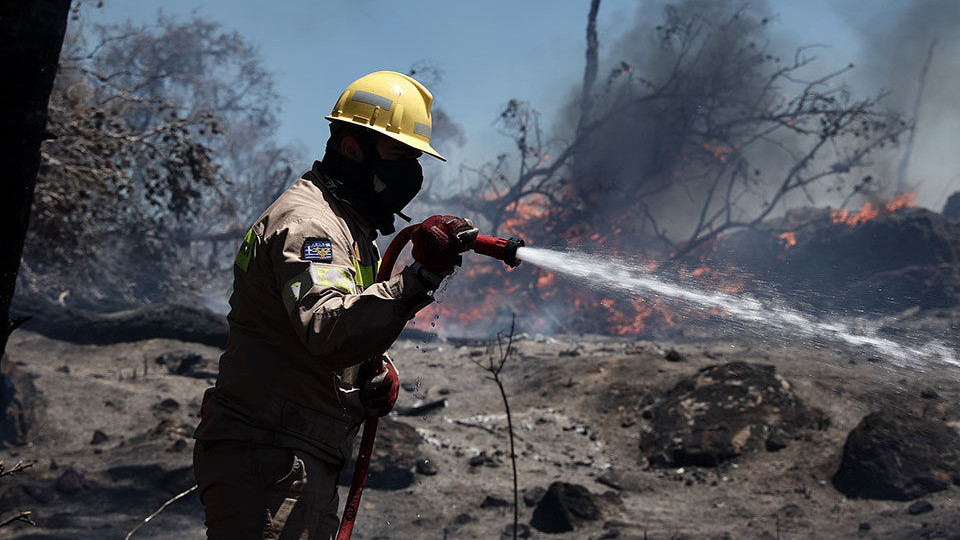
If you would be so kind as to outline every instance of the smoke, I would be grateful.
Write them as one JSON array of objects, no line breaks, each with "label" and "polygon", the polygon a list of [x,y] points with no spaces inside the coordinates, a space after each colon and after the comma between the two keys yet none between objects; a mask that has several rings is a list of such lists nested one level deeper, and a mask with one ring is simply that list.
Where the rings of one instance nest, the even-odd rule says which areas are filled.
[{"label": "smoke", "polygon": [[[906,181],[916,189],[920,205],[939,211],[949,195],[960,188],[960,154],[955,150],[960,136],[960,102],[957,98],[957,90],[960,86],[960,70],[956,69],[956,60],[960,54],[960,3],[953,0],[920,0],[908,2],[887,1],[870,4],[866,11],[862,2],[841,4],[839,11],[853,29],[858,32],[862,43],[855,84],[861,88],[882,88],[887,90],[886,104],[907,118],[916,121],[916,132]],[[920,84],[921,72],[930,52],[934,44],[919,108],[915,110]]]},{"label": "smoke", "polygon": [[[579,146],[567,186],[582,204],[572,219],[596,223],[634,213],[626,222],[634,230],[642,221],[641,244],[653,234],[682,242],[725,223],[748,223],[758,217],[776,217],[795,207],[855,204],[869,198],[888,199],[907,188],[917,191],[917,203],[939,211],[948,196],[960,186],[960,154],[953,150],[960,131],[955,89],[960,87],[960,71],[948,69],[960,48],[960,1],[926,0],[893,9],[895,2],[873,6],[865,18],[862,2],[857,2],[854,28],[860,33],[861,53],[838,35],[845,49],[830,53],[852,69],[809,87],[806,83],[832,74],[838,64],[815,60],[820,53],[789,36],[797,21],[779,20],[767,2],[732,3],[718,0],[645,1],[637,10],[635,26],[618,36],[601,36],[602,54],[590,118],[602,124]],[[564,115],[568,141],[584,123],[580,117],[579,85],[574,85]],[[937,44],[927,73],[921,106],[915,110],[920,74],[935,38]],[[777,193],[797,170],[817,182]],[[842,128],[831,132],[827,125],[840,116],[852,119]],[[703,220],[728,210],[730,216],[704,226]],[[877,102],[859,109],[858,101],[881,97]],[[816,148],[823,139],[829,139],[828,148]],[[820,102],[795,101],[806,95]],[[906,129],[916,116],[916,132]],[[910,167],[901,170],[908,154]]]},{"label": "smoke", "polygon": [[[764,118],[785,110],[784,93],[798,91],[790,80],[780,80],[770,86],[771,76],[794,58],[781,52],[790,48],[777,42],[772,14],[765,3],[733,4],[718,0],[683,0],[671,2],[644,2],[638,10],[634,27],[612,41],[601,61],[590,120],[598,124],[578,150],[570,184],[596,222],[632,213],[631,229],[641,222],[647,227],[642,236],[665,230],[676,241],[704,226],[695,222],[702,213],[713,214],[724,205],[732,209],[731,218],[747,222],[762,209],[796,158],[779,149],[799,146],[795,132],[775,127],[777,121]],[[756,135],[770,128],[776,131],[769,144],[757,141]],[[567,126],[583,125],[578,118],[568,118]],[[731,193],[726,201],[719,200],[722,192]],[[572,103],[565,110],[580,111]],[[805,112],[805,122],[814,116]]]}]

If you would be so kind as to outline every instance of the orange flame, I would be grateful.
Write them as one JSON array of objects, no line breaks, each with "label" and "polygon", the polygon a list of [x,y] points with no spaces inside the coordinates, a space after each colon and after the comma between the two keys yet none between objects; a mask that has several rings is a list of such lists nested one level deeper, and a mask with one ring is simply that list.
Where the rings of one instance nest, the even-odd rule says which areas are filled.
[{"label": "orange flame", "polygon": [[792,231],[788,231],[781,234],[777,237],[779,242],[787,249],[797,244],[796,233]]},{"label": "orange flame", "polygon": [[881,215],[885,215],[893,213],[903,208],[915,207],[916,203],[916,193],[912,190],[901,194],[888,201],[875,204],[870,202],[865,202],[856,213],[852,213],[848,210],[844,209],[832,210],[830,215],[833,223],[838,225],[843,224],[851,227],[855,227],[873,219]]}]

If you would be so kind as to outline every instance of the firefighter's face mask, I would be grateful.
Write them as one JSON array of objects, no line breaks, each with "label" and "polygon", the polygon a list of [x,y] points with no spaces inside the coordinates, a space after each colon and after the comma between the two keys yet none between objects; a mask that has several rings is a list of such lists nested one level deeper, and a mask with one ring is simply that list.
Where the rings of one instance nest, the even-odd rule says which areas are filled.
[{"label": "firefighter's face mask", "polygon": [[421,165],[416,158],[407,158],[387,160],[378,156],[367,165],[371,170],[373,186],[376,196],[391,213],[400,213],[405,206],[418,194],[422,186],[423,177]]},{"label": "firefighter's face mask", "polygon": [[383,234],[388,235],[394,232],[394,214],[402,214],[402,210],[417,194],[421,189],[423,178],[421,166],[415,157],[401,157],[397,159],[384,159],[377,147],[375,136],[355,136],[363,155],[363,160],[358,162],[334,152],[328,152],[323,161],[342,184],[337,195],[344,199],[362,214]]}]

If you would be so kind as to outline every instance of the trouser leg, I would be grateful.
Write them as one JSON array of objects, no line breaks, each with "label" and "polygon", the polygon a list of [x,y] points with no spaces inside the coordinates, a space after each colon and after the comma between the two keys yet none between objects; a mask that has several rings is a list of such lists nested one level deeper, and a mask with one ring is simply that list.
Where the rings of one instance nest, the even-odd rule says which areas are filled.
[{"label": "trouser leg", "polygon": [[223,441],[209,442],[197,441],[194,454],[194,468],[206,514],[207,536],[209,540],[331,540],[335,537],[338,525],[337,506],[337,481],[339,472],[335,466],[301,452],[238,441]]}]

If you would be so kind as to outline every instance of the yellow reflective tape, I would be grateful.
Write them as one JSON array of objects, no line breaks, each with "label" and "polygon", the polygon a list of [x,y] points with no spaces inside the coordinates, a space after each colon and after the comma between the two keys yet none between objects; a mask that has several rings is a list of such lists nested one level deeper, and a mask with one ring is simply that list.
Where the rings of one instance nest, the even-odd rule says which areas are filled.
[{"label": "yellow reflective tape", "polygon": [[373,266],[361,266],[359,275],[362,287],[366,288],[373,285],[375,279]]},{"label": "yellow reflective tape", "polygon": [[242,244],[235,258],[235,263],[243,272],[247,271],[250,262],[252,258],[252,252],[255,236],[253,229],[252,228],[247,231]]},{"label": "yellow reflective tape", "polygon": [[325,287],[333,287],[345,293],[355,294],[356,290],[355,286],[347,273],[338,268],[332,267],[322,267],[318,265],[311,265],[309,270],[311,279],[313,285],[319,285]]},{"label": "yellow reflective tape", "polygon": [[322,267],[318,265],[311,265],[306,271],[290,279],[283,287],[283,301],[288,313],[292,312],[306,293],[316,286],[323,288],[334,288],[344,293],[351,294],[356,294],[356,286],[348,274],[341,269],[332,267]]},{"label": "yellow reflective tape", "polygon": [[374,284],[375,282],[376,273],[379,269],[379,260],[376,264],[378,268],[375,270],[374,266],[364,266],[360,265],[357,259],[352,259],[355,272],[355,281],[358,286],[364,289]]},{"label": "yellow reflective tape", "polygon": [[345,292],[348,292],[352,294],[356,294],[356,286],[354,282],[346,274],[341,274],[333,286]]},{"label": "yellow reflective tape", "polygon": [[300,295],[302,288],[302,281],[308,277],[308,272],[304,272],[288,281],[283,288],[283,295],[282,297],[284,305],[288,313],[292,312],[296,307],[301,297]]}]

